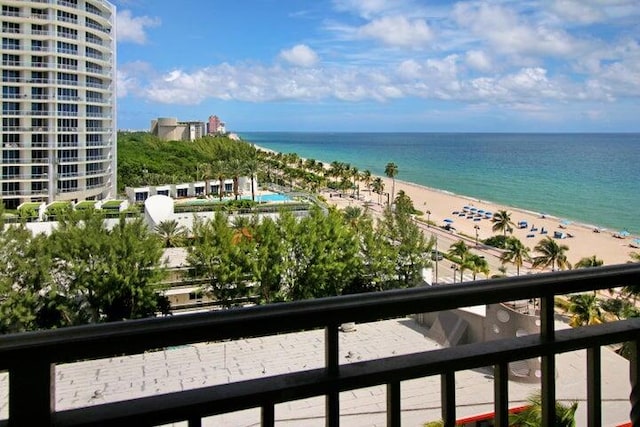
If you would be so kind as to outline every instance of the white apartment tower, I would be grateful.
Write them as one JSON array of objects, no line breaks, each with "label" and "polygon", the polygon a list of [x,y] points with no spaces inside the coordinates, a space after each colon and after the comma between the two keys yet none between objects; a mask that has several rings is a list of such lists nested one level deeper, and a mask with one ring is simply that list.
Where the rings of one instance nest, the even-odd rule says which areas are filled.
[{"label": "white apartment tower", "polygon": [[116,71],[115,6],[104,0],[1,0],[2,10],[2,115],[1,200],[7,208],[14,208],[23,202],[38,201],[105,199],[116,196],[116,104],[115,93]]}]

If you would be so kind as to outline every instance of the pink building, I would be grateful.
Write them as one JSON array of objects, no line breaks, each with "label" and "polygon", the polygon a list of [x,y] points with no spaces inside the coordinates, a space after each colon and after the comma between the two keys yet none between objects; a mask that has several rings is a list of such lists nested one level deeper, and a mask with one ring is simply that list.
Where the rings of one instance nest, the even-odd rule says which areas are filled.
[{"label": "pink building", "polygon": [[213,116],[209,116],[207,126],[207,134],[212,135],[223,133],[226,133],[225,123],[220,120],[218,116],[214,115]]}]

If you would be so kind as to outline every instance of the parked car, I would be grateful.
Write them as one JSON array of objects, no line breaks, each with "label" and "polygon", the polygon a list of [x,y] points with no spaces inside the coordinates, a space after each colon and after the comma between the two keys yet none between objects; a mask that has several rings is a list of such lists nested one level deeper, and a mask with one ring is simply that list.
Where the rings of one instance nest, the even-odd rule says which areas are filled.
[{"label": "parked car", "polygon": [[434,250],[431,251],[431,260],[435,261],[439,261],[443,260],[443,253],[434,249]]}]

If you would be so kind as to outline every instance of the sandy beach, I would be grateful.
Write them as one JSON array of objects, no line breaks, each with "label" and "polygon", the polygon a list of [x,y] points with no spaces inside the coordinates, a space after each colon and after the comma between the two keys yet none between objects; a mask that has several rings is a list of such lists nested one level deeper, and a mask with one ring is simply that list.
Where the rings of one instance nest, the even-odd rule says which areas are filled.
[{"label": "sandy beach", "polygon": [[[395,184],[395,194],[402,190],[412,199],[415,208],[424,212],[423,219],[428,219],[438,226],[445,225],[444,219],[452,220],[451,226],[455,228],[454,234],[464,235],[474,240],[476,231],[474,226],[478,226],[478,238],[481,240],[496,234],[491,229],[494,222],[485,218],[478,221],[454,213],[462,213],[464,206],[473,207],[494,213],[501,209],[511,213],[511,220],[516,224],[513,230],[513,235],[522,241],[531,251],[532,256],[536,255],[534,248],[545,236],[553,237],[556,231],[565,233],[568,237],[556,240],[560,243],[568,246],[567,256],[572,265],[582,258],[595,255],[607,265],[630,262],[630,253],[635,251],[640,253],[640,249],[634,249],[630,245],[637,236],[629,236],[625,238],[614,237],[618,230],[604,230],[594,231],[595,227],[576,223],[562,223],[564,219],[476,199],[418,185],[396,179]],[[378,204],[378,194],[364,190],[361,183],[360,197]],[[383,176],[384,192],[392,192],[392,180]],[[517,228],[520,221],[527,221],[527,228]],[[379,200],[386,205],[386,194]],[[340,201],[333,200],[333,204],[341,204]],[[547,234],[541,234],[541,230],[546,230]],[[432,212],[428,216],[427,211]]]}]

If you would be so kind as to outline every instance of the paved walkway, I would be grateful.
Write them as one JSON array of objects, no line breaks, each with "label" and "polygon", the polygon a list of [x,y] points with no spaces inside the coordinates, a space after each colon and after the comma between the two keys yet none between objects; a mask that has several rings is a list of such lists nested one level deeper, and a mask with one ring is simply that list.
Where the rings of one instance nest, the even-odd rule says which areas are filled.
[{"label": "paved walkway", "polygon": [[[56,368],[56,409],[60,410],[261,377],[295,371],[322,367],[324,354],[323,331],[319,330],[221,343],[205,343],[179,347],[138,355],[61,365]],[[340,333],[340,360],[345,364],[371,359],[436,349],[438,345],[425,337],[426,330],[409,318],[357,325],[357,332]],[[602,350],[603,425],[610,426],[628,419],[629,403],[628,362],[610,351]],[[402,382],[402,417],[404,426],[420,426],[427,421],[440,419],[440,389],[439,376]],[[385,387],[378,386],[341,393],[342,426],[385,426]],[[580,401],[577,425],[586,425],[586,353],[582,351],[557,356],[557,399]],[[458,417],[493,411],[493,380],[489,371],[462,371],[456,374]],[[319,397],[280,404],[276,408],[277,426],[324,426],[324,397]],[[205,419],[203,426],[259,426],[260,410],[254,409]],[[510,382],[509,391],[513,405],[522,404],[527,397],[539,389],[539,385]],[[0,373],[0,419],[8,416],[8,375]]]}]

